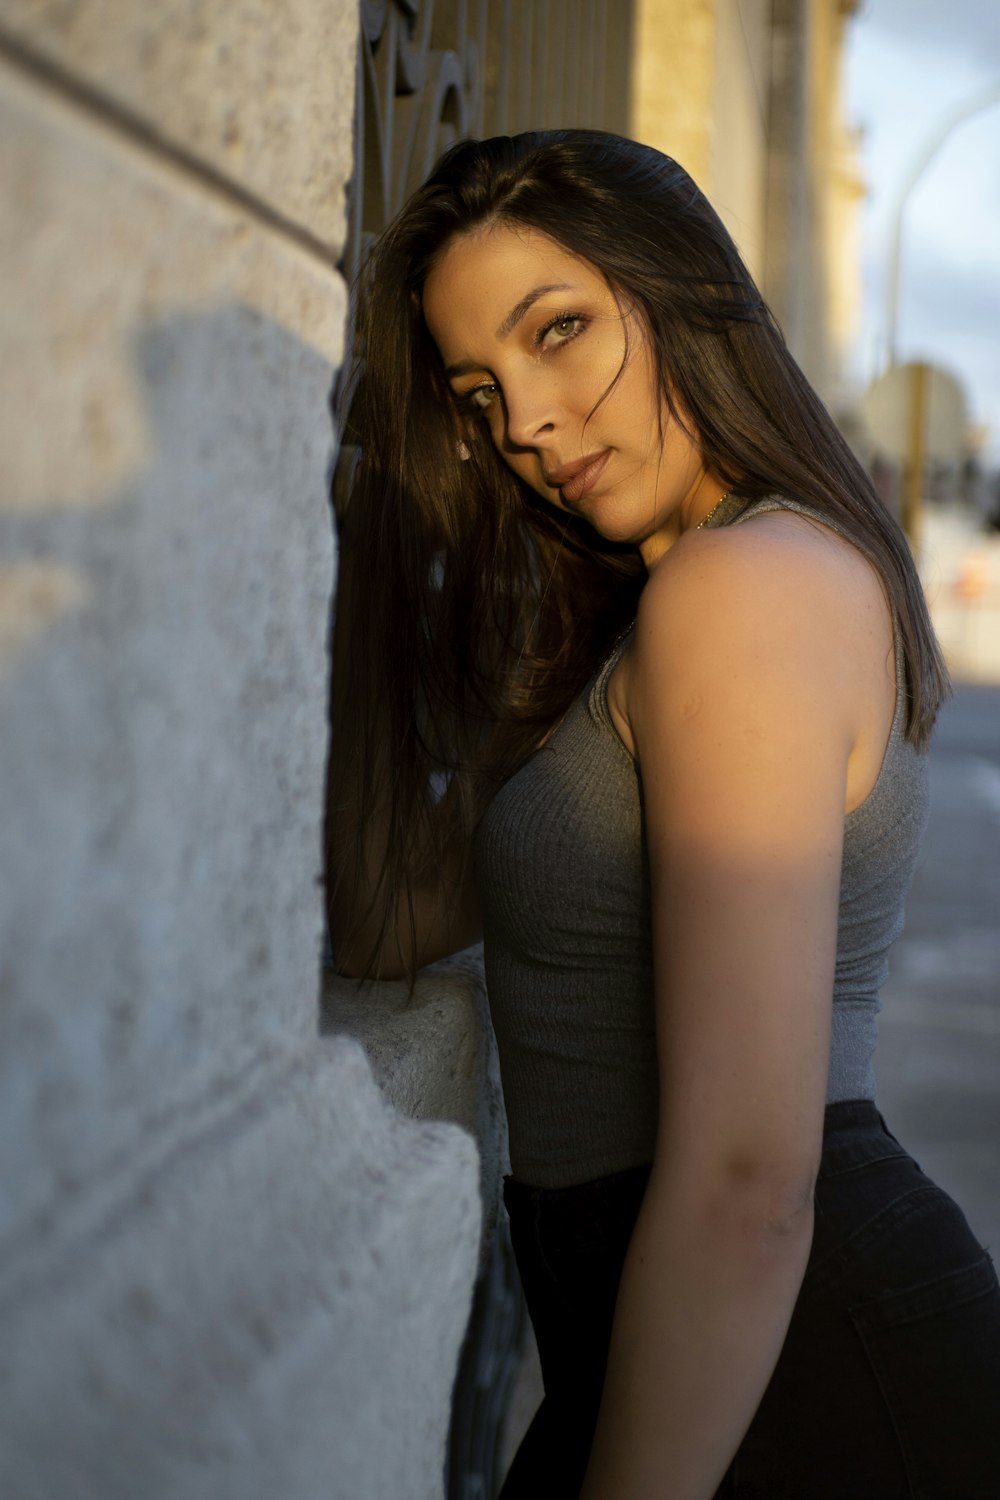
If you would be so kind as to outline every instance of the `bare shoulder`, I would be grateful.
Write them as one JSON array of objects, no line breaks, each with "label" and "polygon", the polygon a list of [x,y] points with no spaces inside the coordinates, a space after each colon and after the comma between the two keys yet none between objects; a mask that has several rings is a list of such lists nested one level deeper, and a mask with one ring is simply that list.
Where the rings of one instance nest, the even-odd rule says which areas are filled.
[{"label": "bare shoulder", "polygon": [[763,589],[793,596],[798,590],[829,586],[835,594],[847,586],[854,593],[881,597],[881,585],[872,567],[856,547],[830,527],[801,514],[788,510],[762,513],[741,524],[687,532],[666,555],[654,571],[642,598],[646,608],[657,608],[678,589],[699,588],[704,581],[747,585],[753,595]]},{"label": "bare shoulder", "polygon": [[794,656],[795,638],[802,638],[814,649],[842,660],[846,650],[873,637],[883,648],[892,646],[892,626],[882,585],[872,566],[856,547],[827,526],[792,511],[766,512],[740,525],[686,533],[656,566],[641,597],[637,626],[638,652],[702,637],[740,649],[736,631],[749,632],[763,643],[775,638]]},{"label": "bare shoulder", "polygon": [[765,713],[773,724],[782,703],[853,746],[870,738],[873,757],[891,719],[894,695],[892,620],[879,577],[858,549],[831,529],[792,511],[766,512],[740,525],[686,533],[657,564],[641,597],[633,646],[621,686],[621,713],[631,729],[649,708],[652,694],[666,710],[687,719],[709,699],[752,720]]}]

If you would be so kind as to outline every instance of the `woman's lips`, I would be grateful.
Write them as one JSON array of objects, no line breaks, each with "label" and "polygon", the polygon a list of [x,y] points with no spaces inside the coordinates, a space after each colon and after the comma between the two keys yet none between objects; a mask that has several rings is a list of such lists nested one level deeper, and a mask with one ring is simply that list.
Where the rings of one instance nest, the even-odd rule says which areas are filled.
[{"label": "woman's lips", "polygon": [[611,449],[606,449],[599,453],[587,457],[571,465],[566,465],[543,476],[550,487],[559,488],[563,501],[570,503],[576,503],[591,489],[598,479],[611,455]]}]

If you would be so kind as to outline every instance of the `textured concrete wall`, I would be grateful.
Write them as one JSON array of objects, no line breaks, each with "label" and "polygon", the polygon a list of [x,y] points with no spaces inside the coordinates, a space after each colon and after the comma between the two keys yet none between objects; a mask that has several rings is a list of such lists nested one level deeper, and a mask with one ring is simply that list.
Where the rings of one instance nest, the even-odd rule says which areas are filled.
[{"label": "textured concrete wall", "polygon": [[494,1038],[489,1016],[480,951],[477,947],[422,971],[412,998],[404,982],[384,983],[374,989],[328,974],[323,994],[324,1021],[330,1030],[355,1038],[364,1048],[383,1098],[408,1117],[421,1120],[449,1120],[463,1126],[479,1145],[483,1231],[480,1248],[482,1263],[488,1255],[501,1206],[502,1175],[509,1170],[506,1121]]},{"label": "textured concrete wall", "polygon": [[[325,479],[332,451],[326,398],[342,352],[347,293],[334,267],[344,236],[357,17],[353,0],[177,0],[147,8],[125,0],[4,0],[0,7],[0,333],[0,1339],[0,1493],[5,1500],[354,1499],[439,1496],[453,1374],[476,1267],[480,1229],[479,1156],[466,1130],[403,1116],[382,1097],[357,1041],[320,1031],[321,833],[327,698],[326,626],[336,566]],[[461,1119],[489,1064],[480,1032],[433,1111]],[[423,982],[459,1016],[475,1012],[475,976],[463,970]]]}]

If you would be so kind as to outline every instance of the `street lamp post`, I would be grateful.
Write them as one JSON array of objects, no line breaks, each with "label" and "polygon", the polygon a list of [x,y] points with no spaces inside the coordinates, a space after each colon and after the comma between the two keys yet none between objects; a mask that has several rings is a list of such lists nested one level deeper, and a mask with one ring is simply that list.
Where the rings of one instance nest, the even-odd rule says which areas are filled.
[{"label": "street lamp post", "polygon": [[[897,367],[897,335],[903,216],[909,197],[926,169],[954,130],[968,119],[1000,102],[1000,82],[995,82],[952,110],[938,125],[924,144],[901,183],[893,208],[889,248],[884,375]],[[925,363],[915,363],[908,368],[907,399],[909,441],[901,502],[901,518],[904,530],[914,546],[918,544],[922,506],[922,486],[926,444],[929,368]]]},{"label": "street lamp post", "polygon": [[894,205],[890,241],[887,284],[886,345],[885,369],[896,365],[899,289],[903,214],[909,197],[920,178],[944,143],[956,128],[968,119],[1000,102],[1000,80],[958,106],[940,122],[913,162],[901,185]]}]

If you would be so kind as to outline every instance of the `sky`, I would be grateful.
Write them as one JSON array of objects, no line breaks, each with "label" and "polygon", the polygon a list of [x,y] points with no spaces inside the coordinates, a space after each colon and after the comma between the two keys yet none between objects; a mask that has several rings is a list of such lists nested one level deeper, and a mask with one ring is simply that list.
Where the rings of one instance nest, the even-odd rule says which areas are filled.
[{"label": "sky", "polygon": [[868,188],[862,219],[864,297],[862,325],[855,352],[854,375],[864,385],[880,370],[887,330],[887,271],[893,207],[915,161],[953,113],[995,89],[997,101],[949,132],[907,199],[903,222],[900,291],[897,320],[897,359],[925,359],[952,371],[966,387],[972,420],[990,426],[984,456],[988,468],[1000,468],[1000,0],[862,0],[848,31],[844,108],[849,122],[860,128],[861,171]]}]

